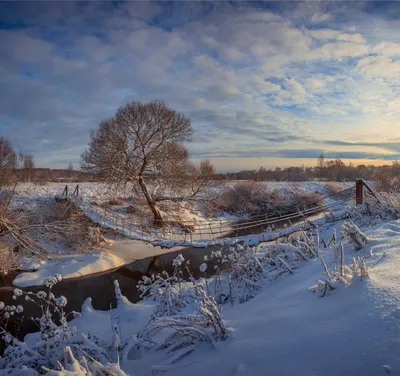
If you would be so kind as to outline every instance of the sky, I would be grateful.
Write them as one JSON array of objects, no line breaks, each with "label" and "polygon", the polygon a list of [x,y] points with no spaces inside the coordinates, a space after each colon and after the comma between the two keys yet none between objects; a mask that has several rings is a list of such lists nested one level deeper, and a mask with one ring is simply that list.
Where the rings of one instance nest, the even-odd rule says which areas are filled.
[{"label": "sky", "polygon": [[295,165],[316,165],[316,159],[322,152],[328,158],[340,158],[358,164],[389,164],[400,157],[400,2],[319,2],[315,1],[247,2],[59,2],[0,2],[0,135],[9,139],[16,149],[33,154],[38,167],[66,168],[71,161],[79,169],[81,153],[87,148],[89,131],[96,128],[101,120],[113,115],[118,107],[131,100],[162,100],[189,116],[195,131],[188,148],[193,159],[210,158],[219,171]]}]

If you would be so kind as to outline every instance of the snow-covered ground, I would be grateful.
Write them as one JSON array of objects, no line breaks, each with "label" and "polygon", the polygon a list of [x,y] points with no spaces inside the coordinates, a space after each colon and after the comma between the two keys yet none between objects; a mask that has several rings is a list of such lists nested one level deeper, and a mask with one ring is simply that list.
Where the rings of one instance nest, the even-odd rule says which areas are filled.
[{"label": "snow-covered ground", "polygon": [[[323,297],[312,289],[318,281],[327,279],[321,261],[317,258],[301,262],[293,273],[283,275],[275,279],[266,279],[261,289],[255,293],[253,298],[241,304],[223,304],[222,309],[223,319],[229,330],[230,336],[225,340],[212,343],[198,343],[184,358],[172,362],[175,352],[166,349],[142,351],[134,347],[125,355],[120,364],[125,373],[132,376],[161,374],[178,376],[215,375],[222,376],[307,375],[314,376],[360,375],[373,376],[387,374],[400,375],[400,287],[398,282],[400,277],[400,221],[367,216],[363,210],[351,208],[353,216],[369,240],[361,250],[356,251],[346,238],[341,237],[341,229],[347,219],[330,222],[320,227],[319,236],[327,242],[336,231],[338,241],[344,244],[344,265],[351,267],[353,254],[358,258],[365,257],[370,276],[362,278],[353,270],[348,277],[346,285],[340,283]],[[90,330],[91,336],[98,336],[101,342],[111,346],[116,341],[112,323],[116,323],[122,344],[133,343],[135,335],[143,329],[154,309],[154,304],[150,299],[134,305],[120,296],[118,307],[110,312],[94,311],[88,299],[82,309],[82,316],[73,320],[70,325],[76,326],[78,332],[86,333]],[[320,248],[319,253],[331,271],[335,252],[333,248]],[[34,346],[38,338],[37,333],[26,337],[28,345]],[[179,320],[179,314],[173,318]]]},{"label": "snow-covered ground", "polygon": [[55,261],[46,261],[42,262],[36,266],[37,270],[29,272],[24,272],[20,274],[14,279],[13,284],[18,287],[23,287],[43,285],[48,278],[55,275],[60,275],[64,279],[76,278],[117,268],[125,264],[125,260],[113,254],[102,252],[93,252],[89,254],[73,255],[66,255]]},{"label": "snow-covered ground", "polygon": [[[181,220],[190,221],[206,227],[193,234],[168,234],[160,233],[148,233],[138,230],[137,224],[144,220],[137,214],[127,212],[126,208],[129,203],[129,197],[126,201],[125,206],[98,206],[107,202],[112,196],[105,185],[100,183],[80,183],[79,188],[80,200],[83,212],[104,228],[117,229],[119,233],[133,239],[144,239],[158,246],[149,245],[139,241],[126,241],[114,238],[108,254],[97,252],[91,255],[83,255],[66,248],[59,244],[52,244],[54,252],[51,256],[54,261],[48,261],[44,263],[37,263],[37,271],[25,273],[17,277],[14,283],[17,286],[26,286],[41,285],[48,275],[60,274],[66,279],[104,271],[115,268],[126,263],[167,252],[164,247],[172,248],[168,251],[174,252],[186,246],[202,247],[218,244],[234,244],[240,242],[249,245],[256,245],[263,241],[274,238],[281,233],[270,231],[257,235],[237,237],[232,239],[225,237],[231,230],[228,221],[236,217],[226,213],[217,217],[209,219],[200,209],[193,208],[180,214]],[[18,186],[17,193],[13,200],[13,206],[39,211],[50,202],[54,202],[54,197],[62,193],[66,183],[50,183],[44,186],[29,184],[22,184]],[[290,183],[265,182],[266,189],[277,189],[285,193],[291,192],[295,189],[310,193],[317,192],[327,195],[328,191],[325,183],[314,182]],[[338,186],[344,189],[351,187],[354,183],[340,183]],[[68,184],[70,194],[76,184]],[[218,234],[217,229],[222,227],[224,232]],[[209,234],[205,231],[217,233],[215,235]],[[25,270],[31,269],[26,266]]]},{"label": "snow-covered ground", "polygon": [[[400,375],[400,334],[399,330],[400,294],[399,280],[400,276],[400,221],[394,221],[365,230],[367,235],[374,239],[361,252],[368,257],[370,277],[362,280],[355,278],[349,286],[338,289],[324,298],[308,290],[323,276],[322,265],[316,258],[297,270],[295,274],[287,277],[262,291],[251,301],[231,307],[224,307],[224,317],[233,335],[214,350],[205,346],[195,351],[181,363],[188,364],[174,367],[166,374],[177,375],[261,375],[372,375],[385,374],[384,364],[390,366],[393,375]],[[151,365],[162,364],[169,356],[160,352],[126,363],[125,368],[130,375],[152,375]],[[128,332],[129,322],[143,313],[143,305],[133,306],[121,325]],[[88,329],[92,321],[90,314],[77,321],[81,329]],[[350,263],[351,248],[346,246],[347,264]],[[118,309],[113,315],[119,315]]]}]

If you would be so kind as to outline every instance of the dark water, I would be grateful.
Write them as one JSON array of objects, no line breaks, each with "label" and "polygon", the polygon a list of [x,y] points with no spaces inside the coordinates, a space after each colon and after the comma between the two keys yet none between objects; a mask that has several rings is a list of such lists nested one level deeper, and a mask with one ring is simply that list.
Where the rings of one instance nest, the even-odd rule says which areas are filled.
[{"label": "dark water", "polygon": [[[66,280],[60,282],[53,286],[52,291],[56,297],[62,295],[66,297],[68,301],[66,312],[75,311],[80,311],[84,302],[88,297],[92,297],[92,304],[95,310],[107,310],[117,307],[114,292],[114,280],[118,281],[122,294],[134,303],[140,300],[140,294],[136,286],[143,276],[148,276],[166,271],[172,273],[172,261],[178,254],[182,254],[185,260],[190,260],[190,272],[196,278],[202,277],[198,267],[204,262],[204,255],[210,255],[213,250],[220,250],[223,246],[215,246],[206,248],[190,248],[133,262],[117,269],[84,277]],[[31,302],[25,302],[24,297],[19,297],[15,300],[12,299],[14,288],[11,281],[15,278],[15,273],[0,281],[0,300],[7,305],[16,305],[21,304],[24,308],[23,316],[19,315],[18,321],[10,320],[9,329],[17,338],[22,339],[27,334],[38,330],[37,326],[30,317],[41,317],[41,309]],[[21,290],[34,292],[43,291],[48,292],[48,288],[44,286],[21,288]],[[0,339],[0,354],[4,350],[2,341]],[[189,274],[185,273],[184,278],[188,278]]]}]

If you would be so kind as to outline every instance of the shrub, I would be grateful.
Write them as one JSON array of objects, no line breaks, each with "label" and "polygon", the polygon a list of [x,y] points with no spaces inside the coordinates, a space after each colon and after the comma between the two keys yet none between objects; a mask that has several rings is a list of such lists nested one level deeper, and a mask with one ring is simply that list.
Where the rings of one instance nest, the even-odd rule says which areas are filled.
[{"label": "shrub", "polygon": [[342,233],[344,238],[346,239],[354,246],[355,250],[359,250],[363,248],[365,244],[367,244],[369,240],[369,238],[350,220],[342,224]]},{"label": "shrub", "polygon": [[237,214],[245,214],[254,215],[267,213],[273,215],[280,215],[295,212],[320,205],[322,205],[322,195],[316,192],[311,193],[297,188],[292,189],[285,193],[282,192],[278,189],[267,189],[263,183],[249,182],[244,182],[237,184],[227,192],[227,210]]},{"label": "shrub", "polygon": [[125,202],[122,200],[118,198],[110,198],[110,200],[108,202],[109,205],[114,206],[121,206],[125,205]]},{"label": "shrub", "polygon": [[130,204],[127,208],[127,212],[130,214],[133,214],[137,216],[142,220],[149,219],[149,221],[152,217],[152,213],[148,206],[138,202],[134,204]]},{"label": "shrub", "polygon": [[46,178],[47,177],[41,176],[39,177],[34,180],[34,184],[40,186],[47,186],[48,184],[48,182]]},{"label": "shrub", "polygon": [[4,353],[0,360],[0,368],[4,369],[9,375],[19,375],[22,369],[26,375],[37,375],[46,371],[46,375],[61,375],[72,374],[77,376],[92,375],[112,375],[127,376],[119,369],[118,359],[114,362],[112,351],[103,346],[96,340],[92,341],[89,335],[78,333],[76,329],[68,324],[67,319],[70,315],[76,317],[81,314],[75,312],[65,313],[65,308],[68,300],[62,296],[56,298],[52,292],[52,287],[61,280],[61,276],[48,277],[46,284],[48,291],[30,292],[25,292],[19,289],[14,290],[15,301],[22,297],[28,304],[32,303],[41,308],[41,317],[34,319],[40,330],[40,337],[33,346],[29,347],[27,343],[20,341],[7,331],[7,325],[10,317],[23,312],[23,306],[6,306],[0,301],[0,334],[6,345]]},{"label": "shrub", "polygon": [[15,269],[16,269],[16,258],[11,246],[8,244],[2,241],[0,241],[0,274],[6,274]]},{"label": "shrub", "polygon": [[127,208],[128,213],[134,214],[137,213],[137,207],[136,207],[132,204],[130,204]]},{"label": "shrub", "polygon": [[[337,290],[336,289],[341,286],[346,286],[350,284],[355,275],[359,275],[362,279],[370,275],[366,262],[366,258],[363,256],[356,259],[353,252],[352,261],[352,267],[345,266],[344,247],[342,242],[337,249],[336,244],[333,249],[333,255],[334,255],[331,268],[330,270],[322,256],[320,258],[324,271],[324,280],[319,280],[316,285],[311,287],[309,291],[316,292],[320,292],[323,298],[329,291]],[[339,260],[339,250],[340,252],[340,263]]]},{"label": "shrub", "polygon": [[335,182],[329,182],[325,184],[325,188],[327,191],[329,196],[335,196],[343,189],[341,185]]},{"label": "shrub", "polygon": [[54,241],[61,240],[69,247],[75,250],[87,252],[99,247],[105,247],[109,244],[102,234],[102,230],[86,217],[82,212],[69,202],[56,202],[44,206],[40,218],[40,227],[37,231],[42,239]]}]

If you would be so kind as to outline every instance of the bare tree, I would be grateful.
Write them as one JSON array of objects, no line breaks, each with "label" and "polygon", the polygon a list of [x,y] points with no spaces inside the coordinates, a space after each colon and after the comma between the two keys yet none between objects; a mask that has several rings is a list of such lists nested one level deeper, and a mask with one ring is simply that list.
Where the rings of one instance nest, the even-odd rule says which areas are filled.
[{"label": "bare tree", "polygon": [[71,182],[74,176],[74,168],[72,163],[70,162],[67,169],[67,177],[69,178],[69,182]]},{"label": "bare tree", "polygon": [[29,154],[26,154],[21,151],[20,150],[18,157],[18,166],[21,172],[21,174],[19,174],[19,178],[23,181],[28,182],[32,181],[31,180],[32,173],[35,167],[35,163],[33,155]]},{"label": "bare tree", "polygon": [[23,166],[25,174],[25,181],[26,181],[30,182],[33,169],[35,168],[35,164],[34,157],[30,154],[25,154],[24,159]]},{"label": "bare tree", "polygon": [[322,178],[324,174],[325,160],[324,154],[323,153],[318,157],[317,162],[317,171],[318,177]]},{"label": "bare tree", "polygon": [[90,132],[89,149],[82,154],[82,170],[99,174],[108,182],[116,184],[137,183],[138,190],[143,194],[149,207],[153,213],[155,225],[162,225],[163,217],[159,207],[160,203],[166,201],[178,202],[192,199],[203,191],[214,175],[214,169],[210,161],[204,161],[197,167],[190,162],[188,152],[184,145],[184,141],[190,141],[193,132],[190,121],[187,117],[161,102],[143,103],[134,101],[121,107],[114,116],[101,122],[97,130]]},{"label": "bare tree", "polygon": [[8,140],[3,137],[0,137],[0,186],[4,185],[8,185],[12,183],[11,181],[18,163],[17,156],[11,144]]}]

